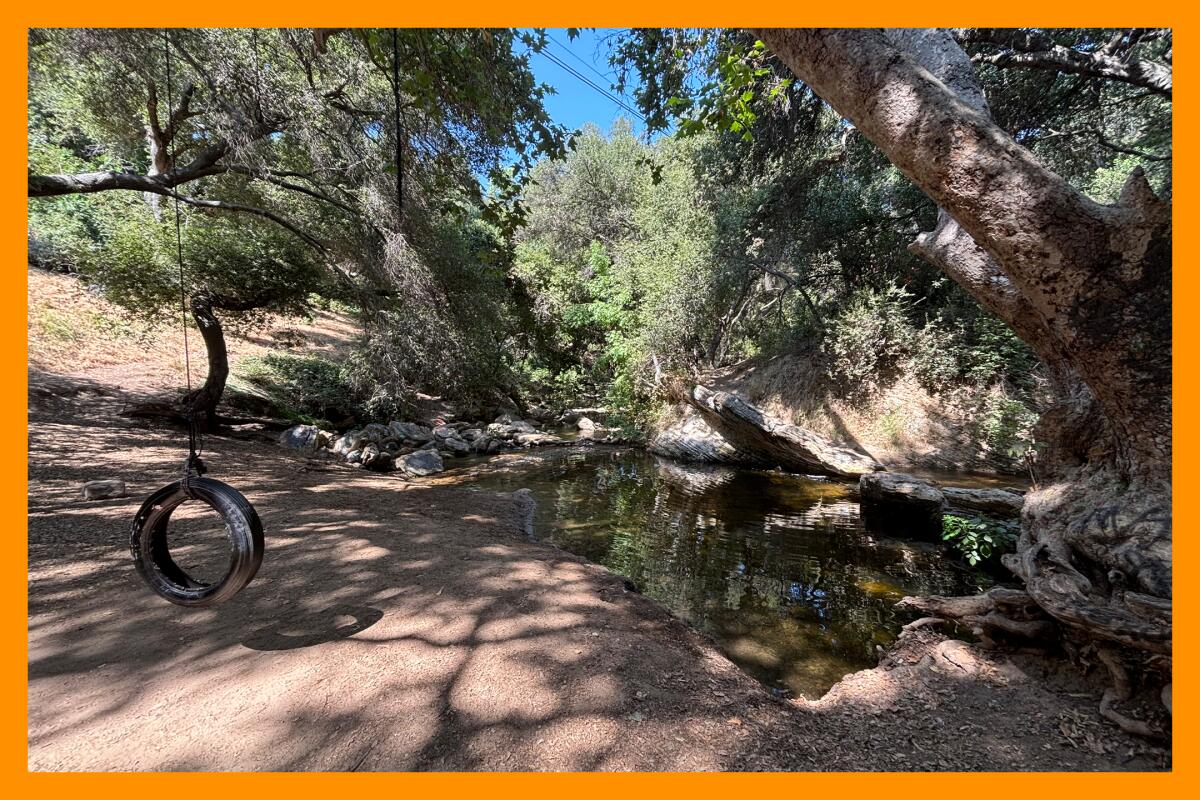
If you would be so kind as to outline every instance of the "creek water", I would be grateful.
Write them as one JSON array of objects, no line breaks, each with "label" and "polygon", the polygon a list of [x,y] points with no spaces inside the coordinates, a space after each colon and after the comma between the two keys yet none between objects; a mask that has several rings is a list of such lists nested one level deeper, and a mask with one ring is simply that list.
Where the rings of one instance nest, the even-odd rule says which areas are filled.
[{"label": "creek water", "polygon": [[503,456],[463,466],[479,489],[506,491],[529,487],[537,501],[533,534],[628,577],[639,591],[667,605],[675,614],[712,635],[731,660],[777,693],[815,698],[848,673],[876,664],[876,646],[892,642],[904,621],[891,606],[905,594],[973,594],[993,581],[986,573],[968,568],[939,544],[904,540],[865,529],[849,483],[771,472],[676,463],[639,450],[601,447],[558,448],[529,456]]}]

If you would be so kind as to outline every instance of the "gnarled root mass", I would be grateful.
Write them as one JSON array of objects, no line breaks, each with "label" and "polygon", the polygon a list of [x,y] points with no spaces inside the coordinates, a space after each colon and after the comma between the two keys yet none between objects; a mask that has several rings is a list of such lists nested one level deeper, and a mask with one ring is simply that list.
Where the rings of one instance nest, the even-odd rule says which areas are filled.
[{"label": "gnarled root mass", "polygon": [[1171,672],[1171,493],[1169,481],[1150,477],[1123,481],[1102,470],[1048,486],[1027,496],[1016,553],[1004,557],[1004,564],[1024,583],[1024,590],[997,588],[973,597],[906,597],[898,604],[930,616],[956,620],[968,625],[986,647],[1061,647],[1082,662],[1093,658],[1107,669],[1112,686],[1103,694],[1101,713],[1127,732],[1160,738],[1166,733],[1147,722],[1124,715],[1114,707],[1133,699],[1137,681],[1146,689],[1157,688],[1169,715]]}]

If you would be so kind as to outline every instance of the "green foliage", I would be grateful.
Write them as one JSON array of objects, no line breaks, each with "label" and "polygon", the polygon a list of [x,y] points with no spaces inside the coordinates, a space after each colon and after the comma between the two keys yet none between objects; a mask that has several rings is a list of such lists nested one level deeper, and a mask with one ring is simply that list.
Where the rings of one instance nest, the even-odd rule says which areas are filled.
[{"label": "green foliage", "polygon": [[890,382],[911,350],[914,332],[907,316],[913,298],[902,286],[890,285],[881,291],[863,290],[848,300],[841,314],[827,323],[823,347],[828,359],[828,372],[831,379],[848,394],[864,393]]},{"label": "green foliage", "polygon": [[[703,348],[719,309],[712,251],[714,230],[712,217],[701,201],[694,166],[698,143],[668,141],[652,146],[637,141],[626,123],[618,123],[609,137],[590,127],[575,137],[573,151],[561,162],[545,162],[535,168],[527,200],[530,211],[528,226],[519,239],[510,273],[531,299],[533,337],[539,344],[523,365],[530,390],[557,404],[570,404],[599,399],[635,419],[645,419],[655,398],[654,375],[659,371],[681,368],[694,350]],[[651,161],[659,168],[657,182],[647,166]]]},{"label": "green foliage", "polygon": [[967,517],[947,514],[943,516],[943,529],[942,538],[957,550],[970,565],[974,566],[1004,554],[1015,552],[1016,538],[1012,525],[1003,523],[981,516],[973,516]]},{"label": "green foliage", "polygon": [[286,417],[307,424],[315,424],[328,427],[351,415],[366,416],[364,404],[360,403],[356,394],[348,379],[346,367],[319,356],[299,356],[281,353],[271,353],[261,356],[247,356],[235,364],[234,375],[250,384],[269,398]]},{"label": "green foliage", "polygon": [[1037,414],[1022,400],[1009,397],[998,389],[984,395],[976,419],[980,440],[992,451],[1012,459],[1019,459],[1033,444],[1032,430],[1038,419]]}]

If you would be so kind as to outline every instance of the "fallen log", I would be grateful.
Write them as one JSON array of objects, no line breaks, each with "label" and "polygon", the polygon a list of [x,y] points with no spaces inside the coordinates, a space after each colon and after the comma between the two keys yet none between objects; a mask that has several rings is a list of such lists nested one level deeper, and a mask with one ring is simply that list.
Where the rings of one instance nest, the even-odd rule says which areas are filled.
[{"label": "fallen log", "polygon": [[794,472],[851,477],[885,469],[882,465],[869,455],[837,445],[816,433],[770,416],[738,395],[722,391],[714,391],[702,385],[696,385],[681,398],[697,410],[705,423],[718,433],[722,442],[718,445],[707,443],[695,449],[697,453],[725,462],[777,467]]}]

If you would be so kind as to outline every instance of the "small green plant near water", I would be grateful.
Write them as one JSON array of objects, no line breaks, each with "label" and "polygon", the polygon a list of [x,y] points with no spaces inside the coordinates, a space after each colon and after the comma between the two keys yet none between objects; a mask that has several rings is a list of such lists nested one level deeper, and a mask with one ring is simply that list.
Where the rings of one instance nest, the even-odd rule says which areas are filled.
[{"label": "small green plant near water", "polygon": [[943,517],[943,540],[951,544],[965,559],[970,565],[975,566],[989,559],[1015,550],[1016,536],[1011,526],[981,517],[967,517],[948,515]]}]

